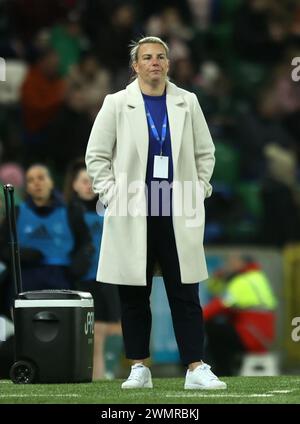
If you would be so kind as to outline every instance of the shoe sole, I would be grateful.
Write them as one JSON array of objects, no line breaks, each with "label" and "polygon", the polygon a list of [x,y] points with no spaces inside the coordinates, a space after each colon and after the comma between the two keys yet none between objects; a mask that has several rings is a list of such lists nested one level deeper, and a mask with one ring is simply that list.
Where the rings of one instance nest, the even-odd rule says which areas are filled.
[{"label": "shoe sole", "polygon": [[189,390],[195,389],[200,390],[225,390],[227,389],[227,385],[225,386],[221,386],[209,387],[201,385],[193,384],[189,384],[184,386],[184,389]]},{"label": "shoe sole", "polygon": [[145,389],[143,388],[151,389],[153,388],[153,384],[151,382],[150,384],[148,383],[141,387],[130,387],[126,386],[128,387],[124,386],[126,387],[121,386],[122,389]]}]

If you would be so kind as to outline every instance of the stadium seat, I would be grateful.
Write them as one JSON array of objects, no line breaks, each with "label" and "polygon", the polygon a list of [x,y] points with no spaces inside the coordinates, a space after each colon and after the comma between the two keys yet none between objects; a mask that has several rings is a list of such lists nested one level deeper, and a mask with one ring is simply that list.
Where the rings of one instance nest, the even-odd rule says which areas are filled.
[{"label": "stadium seat", "polygon": [[240,376],[275,376],[280,374],[279,370],[278,357],[276,353],[263,353],[259,354],[247,354],[244,356],[240,372]]}]

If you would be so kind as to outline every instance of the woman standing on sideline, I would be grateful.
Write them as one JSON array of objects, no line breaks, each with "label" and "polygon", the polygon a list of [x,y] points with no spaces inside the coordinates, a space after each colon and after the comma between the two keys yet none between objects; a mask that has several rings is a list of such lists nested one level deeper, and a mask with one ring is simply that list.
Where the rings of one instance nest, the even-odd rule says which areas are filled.
[{"label": "woman standing on sideline", "polygon": [[226,389],[226,383],[219,380],[202,360],[204,337],[202,313],[199,297],[199,283],[208,277],[203,242],[205,216],[203,200],[211,195],[212,187],[209,182],[214,168],[214,146],[204,117],[195,94],[180,88],[168,81],[169,59],[169,48],[159,37],[146,37],[133,44],[130,54],[135,80],[123,90],[107,96],[93,126],[87,148],[86,159],[88,172],[93,181],[93,188],[107,209],[105,214],[103,236],[97,279],[103,283],[118,284],[122,313],[122,326],[126,355],[133,363],[129,377],[121,386],[125,389],[153,388],[150,369],[146,365],[150,352],[151,315],[150,298],[153,273],[157,261],[160,265],[171,311],[174,329],[181,360],[188,367],[184,385],[184,389]]},{"label": "woman standing on sideline", "polygon": [[78,290],[90,292],[94,300],[95,319],[94,336],[94,357],[93,380],[98,380],[105,377],[109,378],[113,378],[119,364],[120,355],[122,348],[122,335],[120,321],[120,309],[118,292],[116,287],[108,285],[102,285],[96,282],[97,265],[102,236],[103,222],[103,214],[99,209],[97,212],[97,197],[92,190],[90,178],[87,173],[84,160],[79,159],[70,165],[66,178],[65,189],[65,198],[70,207],[81,208],[85,222],[88,227],[90,236],[92,238],[95,251],[92,257],[90,266],[86,274],[82,276],[76,285]]}]

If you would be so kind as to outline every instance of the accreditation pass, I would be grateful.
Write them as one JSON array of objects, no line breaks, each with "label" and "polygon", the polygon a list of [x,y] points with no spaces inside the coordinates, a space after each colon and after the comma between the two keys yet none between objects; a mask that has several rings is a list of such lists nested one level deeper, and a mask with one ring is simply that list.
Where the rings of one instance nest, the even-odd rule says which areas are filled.
[{"label": "accreditation pass", "polygon": [[154,157],[154,162],[153,177],[156,178],[161,178],[168,179],[168,162],[169,158],[168,156],[156,155]]}]

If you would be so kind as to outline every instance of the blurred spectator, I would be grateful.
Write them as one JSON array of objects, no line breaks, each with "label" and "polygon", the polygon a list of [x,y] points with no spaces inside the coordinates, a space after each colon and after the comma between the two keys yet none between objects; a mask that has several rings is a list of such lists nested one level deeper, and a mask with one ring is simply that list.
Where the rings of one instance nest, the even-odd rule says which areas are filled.
[{"label": "blurred spectator", "polygon": [[[136,36],[136,19],[134,7],[128,3],[120,3],[113,9],[109,17],[109,21],[102,25],[97,25],[95,28],[95,32],[91,39],[93,43],[93,48],[98,58],[100,63],[114,73],[113,85],[114,85],[113,89],[118,90],[129,77],[128,64],[128,58],[129,44]],[[93,19],[97,19],[96,15]]]},{"label": "blurred spectator", "polygon": [[118,1],[114,0],[106,1],[108,0],[83,0],[81,10],[81,16],[83,27],[85,33],[91,41],[96,39],[95,37],[99,30],[99,27],[106,25],[109,20]]},{"label": "blurred spectator", "polygon": [[291,76],[290,57],[300,57],[300,48],[299,51],[290,51],[287,56],[287,64],[282,64],[275,69],[274,70],[274,87],[273,87],[275,99],[274,100],[280,109],[282,119],[282,123],[290,135],[295,141],[293,147],[297,153],[298,161],[300,158],[300,84],[292,80]]},{"label": "blurred spectator", "polygon": [[251,60],[258,61],[262,63],[273,63],[282,60],[283,53],[288,41],[290,24],[292,13],[287,10],[287,6],[282,2],[273,2],[273,0],[245,0],[241,5],[236,16],[234,32],[234,37],[235,45],[240,56],[246,59]]},{"label": "blurred spectator", "polygon": [[94,300],[95,321],[94,334],[94,357],[93,380],[97,380],[102,379],[106,376],[110,378],[114,378],[120,364],[120,355],[123,346],[122,339],[122,333],[120,321],[121,316],[119,296],[117,287],[109,284],[102,284],[96,281],[97,269],[103,229],[104,207],[101,212],[99,206],[96,211],[98,196],[93,192],[90,178],[87,173],[84,159],[71,163],[66,179],[65,188],[65,197],[70,207],[77,207],[82,209],[85,221],[89,229],[90,235],[93,241],[94,251],[92,258],[90,267],[87,273],[81,277],[76,286],[77,290],[90,292]]},{"label": "blurred spectator", "polygon": [[187,41],[191,39],[193,33],[191,28],[187,25],[185,23],[179,10],[176,6],[172,5],[165,8],[161,13],[161,17],[165,34],[164,35],[170,40],[171,36],[177,38],[183,41]]},{"label": "blurred spectator", "polygon": [[71,67],[79,62],[81,52],[88,47],[88,42],[82,32],[79,14],[74,11],[69,13],[64,22],[60,25],[56,25],[51,29],[49,43],[57,53],[59,58],[59,72],[61,76],[67,75]]},{"label": "blurred spectator", "polygon": [[82,57],[78,65],[73,67],[70,72],[67,80],[70,90],[79,86],[81,87],[85,99],[84,102],[85,108],[93,120],[94,120],[101,106],[106,95],[111,92],[111,74],[99,64],[96,56],[92,53],[85,53]]},{"label": "blurred spectator", "polygon": [[10,2],[9,12],[14,26],[14,32],[23,40],[27,42],[41,29],[52,25],[67,15],[70,10],[74,8],[79,0],[42,0],[44,1],[36,0],[14,0]]},{"label": "blurred spectator", "polygon": [[200,68],[196,81],[200,88],[199,101],[203,108],[211,132],[213,137],[223,138],[235,136],[235,131],[233,128],[235,124],[235,102],[233,94],[233,84],[231,80],[216,62],[204,61]]},{"label": "blurred spectator", "polygon": [[211,1],[209,0],[188,0],[188,3],[190,6],[193,18],[193,20],[197,29],[203,30],[207,29],[210,23],[211,11]]},{"label": "blurred spectator", "polygon": [[[143,3],[139,10],[141,19],[144,20],[148,18],[153,15],[159,16],[163,10],[169,7],[172,7],[177,9],[180,15],[185,22],[191,22],[193,16],[191,12],[191,9],[187,1],[177,0],[152,0],[151,2],[145,1],[141,2],[140,0],[137,0],[137,4]],[[159,35],[157,33],[151,35]]]},{"label": "blurred spectator", "polygon": [[178,9],[172,5],[162,10],[162,12],[158,15],[152,15],[145,24],[146,32],[149,35],[153,34],[161,37],[168,41],[169,49],[169,57],[172,62],[182,59],[187,59],[190,55],[190,51],[188,41],[192,39],[193,32],[183,21]]},{"label": "blurred spectator", "polygon": [[32,160],[38,156],[39,159],[41,152],[37,149],[42,149],[46,139],[46,130],[51,121],[56,115],[64,100],[66,86],[65,81],[58,76],[58,58],[56,53],[51,49],[46,49],[40,53],[37,63],[30,68],[22,86],[21,99],[24,119],[25,133],[25,142],[27,145],[26,152],[28,157]]},{"label": "blurred spectator", "polygon": [[14,185],[15,188],[18,189],[22,190],[24,185],[24,178],[25,178],[23,169],[19,164],[15,163],[5,163],[0,166],[0,180],[2,184],[10,184]]},{"label": "blurred spectator", "polygon": [[275,313],[277,302],[267,277],[256,262],[252,258],[238,255],[232,255],[228,259],[223,269],[217,271],[214,277],[210,282],[210,290],[215,296],[203,309],[207,339],[207,352],[210,362],[220,375],[235,375],[238,371],[241,355],[246,352],[264,353],[270,350],[275,338]]},{"label": "blurred spectator", "polygon": [[86,96],[84,87],[75,83],[68,90],[65,103],[58,114],[49,127],[48,136],[49,161],[56,172],[62,176],[66,171],[68,163],[73,160],[84,155],[87,143],[93,122],[89,112],[90,105]]},{"label": "blurred spectator", "polygon": [[55,115],[64,98],[65,92],[65,82],[58,75],[58,58],[56,53],[51,48],[41,52],[38,62],[29,70],[22,87],[22,103],[24,110],[24,116],[26,129],[33,134],[38,132],[46,127],[49,122]]},{"label": "blurred spectator", "polygon": [[282,108],[281,101],[273,81],[263,87],[257,97],[255,106],[249,110],[241,111],[237,120],[237,132],[241,153],[242,163],[241,161],[242,176],[248,178],[255,178],[264,176],[265,160],[263,152],[266,145],[270,143],[275,143],[286,148],[296,148],[297,142],[290,133],[286,127],[283,119],[284,115]]},{"label": "blurred spectator", "polygon": [[292,18],[291,27],[291,33],[298,41],[299,43],[300,37],[300,7],[299,3],[295,0],[294,2],[295,6],[294,13]]},{"label": "blurred spectator", "polygon": [[172,66],[171,75],[175,82],[183,88],[191,91],[196,94],[213,136],[218,137],[227,137],[232,135],[232,129],[234,125],[234,103],[232,91],[232,85],[230,80],[215,62],[204,62],[202,65],[198,74],[196,72],[195,66],[190,58],[182,58],[175,61]]},{"label": "blurred spectator", "polygon": [[13,22],[12,12],[13,2],[6,0],[1,0],[0,3],[0,56],[6,59],[12,59],[24,57],[25,53],[25,48],[23,43],[20,37],[16,34]]},{"label": "blurred spectator", "polygon": [[[54,184],[48,169],[42,165],[33,165],[26,171],[26,183],[27,199],[16,208],[17,224],[22,270],[23,291],[31,290],[54,289],[69,289],[74,287],[74,279],[78,278],[87,271],[90,261],[90,256],[93,251],[90,238],[81,211],[77,208],[67,209],[58,192],[54,190]],[[9,252],[7,240],[7,222],[4,221],[1,231],[1,251],[4,259],[9,262]],[[8,300],[12,302],[12,292]]]},{"label": "blurred spectator", "polygon": [[190,58],[182,58],[178,59],[172,63],[171,77],[177,85],[179,85],[184,89],[194,92],[197,95],[198,99],[201,91],[199,86],[196,82],[196,70],[194,65]]},{"label": "blurred spectator", "polygon": [[295,153],[276,144],[269,144],[265,149],[265,155],[267,159],[267,170],[266,175],[262,182],[263,218],[263,224],[262,241],[266,244],[282,247],[289,243],[300,241],[300,190],[297,179],[297,162]]},{"label": "blurred spectator", "polygon": [[[282,115],[287,115],[295,112],[300,110],[300,86],[293,81],[291,77],[291,68],[290,64],[291,60],[287,58],[287,61],[283,62],[273,69],[272,81],[272,89],[274,93],[274,103]],[[300,54],[300,49],[298,53]]]},{"label": "blurred spectator", "polygon": [[21,162],[23,156],[21,136],[22,130],[20,120],[20,111],[18,106],[8,105],[0,105],[0,128],[1,152],[1,159],[4,161],[12,161]]}]

